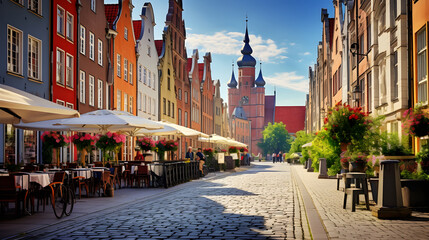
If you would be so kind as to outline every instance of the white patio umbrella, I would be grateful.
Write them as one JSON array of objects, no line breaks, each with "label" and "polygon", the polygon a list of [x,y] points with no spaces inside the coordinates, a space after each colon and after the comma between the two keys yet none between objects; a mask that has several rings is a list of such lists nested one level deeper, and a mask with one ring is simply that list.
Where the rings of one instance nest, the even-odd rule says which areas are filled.
[{"label": "white patio umbrella", "polygon": [[227,138],[214,134],[213,134],[208,137],[209,138],[205,137],[199,137],[198,140],[204,142],[208,142],[212,143],[223,144],[228,145],[229,141]]},{"label": "white patio umbrella", "polygon": [[133,137],[137,131],[141,129],[161,129],[165,127],[161,124],[148,119],[136,116],[126,112],[121,111],[109,110],[97,110],[83,114],[82,114],[80,118],[75,118],[65,119],[61,121],[58,121],[57,125],[62,125],[79,129],[85,129],[89,132],[95,128],[99,132],[104,133],[108,131],[125,133]]},{"label": "white patio umbrella", "polygon": [[241,147],[248,147],[246,146],[248,145],[243,143],[230,138],[228,138],[228,145],[232,146]]},{"label": "white patio umbrella", "polygon": [[65,118],[79,117],[79,113],[75,110],[61,106],[52,102],[29,93],[6,85],[0,84],[0,123],[18,123],[21,121],[26,123],[47,120]]},{"label": "white patio umbrella", "polygon": [[21,122],[17,124],[13,124],[14,127],[27,130],[44,131],[67,131],[86,132],[96,132],[100,130],[98,129],[78,128],[70,126],[63,125],[57,124],[60,123],[62,119],[57,119],[59,120],[49,120],[36,122],[26,123]]}]

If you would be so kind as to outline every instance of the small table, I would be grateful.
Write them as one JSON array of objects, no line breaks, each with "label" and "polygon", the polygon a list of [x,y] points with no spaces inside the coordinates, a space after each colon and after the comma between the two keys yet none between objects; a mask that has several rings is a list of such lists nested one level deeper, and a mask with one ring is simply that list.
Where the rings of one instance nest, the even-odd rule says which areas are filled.
[{"label": "small table", "polygon": [[[347,195],[352,195],[352,212],[356,211],[355,210],[355,205],[358,204],[359,196],[360,194],[364,194],[365,198],[365,201],[367,210],[369,210],[368,184],[367,181],[366,175],[365,173],[355,172],[351,172],[347,173],[344,173],[343,176],[345,182],[344,193],[344,198],[343,209],[346,209]],[[352,187],[352,181],[356,184]]]},{"label": "small table", "polygon": [[70,169],[73,175],[71,176],[76,177],[85,177],[83,178],[87,179],[91,178],[92,174],[92,173],[91,169],[87,168],[77,168],[75,169]]}]

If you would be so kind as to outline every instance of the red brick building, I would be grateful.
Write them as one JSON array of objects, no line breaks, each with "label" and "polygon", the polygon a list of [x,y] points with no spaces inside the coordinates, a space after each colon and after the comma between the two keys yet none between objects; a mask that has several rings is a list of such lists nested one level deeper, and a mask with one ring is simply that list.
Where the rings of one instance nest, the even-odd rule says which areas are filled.
[{"label": "red brick building", "polygon": [[275,109],[275,122],[283,122],[286,126],[286,128],[289,134],[291,134],[295,135],[297,131],[304,130],[305,124],[305,113],[306,109],[305,106],[276,106]]}]

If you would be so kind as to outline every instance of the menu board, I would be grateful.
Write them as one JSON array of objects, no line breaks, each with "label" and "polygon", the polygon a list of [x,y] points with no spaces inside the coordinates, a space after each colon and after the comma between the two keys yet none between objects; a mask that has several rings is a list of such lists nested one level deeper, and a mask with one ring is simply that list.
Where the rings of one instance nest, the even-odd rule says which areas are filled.
[{"label": "menu board", "polygon": [[224,153],[223,152],[221,153],[217,153],[218,164],[224,164],[225,163],[224,158]]},{"label": "menu board", "polygon": [[238,156],[238,154],[236,153],[231,153],[230,156],[232,156],[233,159],[239,159]]}]

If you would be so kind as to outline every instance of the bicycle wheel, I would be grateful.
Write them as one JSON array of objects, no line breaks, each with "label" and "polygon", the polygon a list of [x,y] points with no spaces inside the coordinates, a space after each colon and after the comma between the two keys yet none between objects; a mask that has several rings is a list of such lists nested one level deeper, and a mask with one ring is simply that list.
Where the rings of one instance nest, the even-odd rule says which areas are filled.
[{"label": "bicycle wheel", "polygon": [[208,172],[208,170],[207,166],[203,166],[203,176],[207,176]]},{"label": "bicycle wheel", "polygon": [[66,203],[64,213],[67,217],[68,216],[72,213],[74,205],[75,199],[75,195],[71,188],[70,187],[66,187]]},{"label": "bicycle wheel", "polygon": [[57,218],[61,218],[64,214],[66,205],[65,197],[66,199],[66,190],[65,186],[61,184],[62,185],[55,186],[53,189],[54,192],[53,199],[51,199],[51,201],[54,213]]}]

